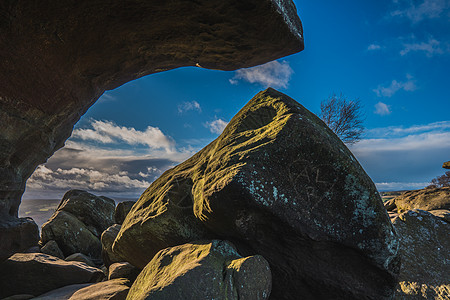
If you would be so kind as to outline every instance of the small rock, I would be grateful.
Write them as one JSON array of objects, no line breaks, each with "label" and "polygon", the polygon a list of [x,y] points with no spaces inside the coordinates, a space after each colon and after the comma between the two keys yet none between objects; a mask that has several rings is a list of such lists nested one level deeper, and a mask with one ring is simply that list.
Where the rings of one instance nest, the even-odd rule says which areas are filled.
[{"label": "small rock", "polygon": [[117,204],[115,211],[115,216],[114,214],[115,219],[115,223],[120,224],[122,224],[132,207],[136,202],[134,201],[125,201]]},{"label": "small rock", "polygon": [[104,275],[102,271],[79,262],[69,262],[41,253],[16,253],[5,261],[0,264],[0,299],[9,296],[21,294],[29,294],[37,296],[47,292],[64,286],[73,284],[97,282],[103,279]]},{"label": "small rock", "polygon": [[39,237],[39,228],[32,218],[16,218],[8,216],[0,216],[0,262],[4,261],[13,254],[17,252],[21,252],[34,246],[38,245]]},{"label": "small rock", "polygon": [[224,241],[214,240],[210,242],[194,242],[161,250],[142,271],[130,289],[128,299],[138,300],[145,299],[169,300],[176,299],[203,299],[258,300],[268,299],[271,289],[271,274],[269,265],[265,259],[259,255],[242,258],[231,243]]},{"label": "small rock", "polygon": [[137,277],[141,271],[140,269],[139,269],[127,262],[119,262],[117,263],[113,263],[109,268],[109,273],[108,280],[119,278],[125,278],[129,280],[130,282],[134,282]]},{"label": "small rock", "polygon": [[96,267],[95,263],[88,257],[85,255],[81,253],[74,253],[65,258],[66,261],[75,261],[82,262],[92,267]]},{"label": "small rock", "polygon": [[112,247],[115,240],[122,226],[118,224],[114,224],[107,229],[103,232],[101,237],[102,251],[102,256],[104,264],[109,267],[112,263],[119,262],[123,261],[123,259],[115,253],[114,252]]},{"label": "small rock", "polygon": [[64,255],[60,248],[59,247],[56,241],[52,240],[50,240],[41,248],[41,252],[49,255],[63,259],[64,259]]}]

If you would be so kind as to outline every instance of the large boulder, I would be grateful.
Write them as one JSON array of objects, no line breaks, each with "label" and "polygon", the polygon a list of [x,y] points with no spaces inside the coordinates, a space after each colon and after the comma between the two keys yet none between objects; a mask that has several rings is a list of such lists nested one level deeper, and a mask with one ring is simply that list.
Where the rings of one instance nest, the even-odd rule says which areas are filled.
[{"label": "large boulder", "polygon": [[450,187],[443,187],[439,188],[429,188],[418,190],[408,191],[395,198],[395,204],[399,212],[403,212],[414,209],[426,210],[426,211],[442,209],[450,210]]},{"label": "large boulder", "polygon": [[37,224],[30,218],[16,218],[9,216],[0,214],[0,263],[16,252],[21,252],[32,247],[37,245],[39,240],[39,230]]},{"label": "large boulder", "polygon": [[77,291],[84,288],[94,284],[95,283],[87,283],[83,284],[75,284],[62,287],[48,292],[37,297],[33,298],[33,300],[67,300]]},{"label": "large boulder", "polygon": [[445,162],[443,164],[443,168],[448,169],[450,169],[450,161]]},{"label": "large boulder", "polygon": [[101,244],[99,239],[79,220],[71,214],[61,210],[57,210],[48,222],[46,222],[42,227],[41,239],[40,243],[44,245],[51,240],[55,240],[65,256],[80,252],[94,258],[101,258]]},{"label": "large boulder", "polygon": [[393,221],[399,237],[401,248],[402,264],[399,279],[399,285],[396,298],[400,300],[415,299],[450,299],[450,224],[426,211],[420,210],[412,210],[402,214]]},{"label": "large boulder", "polygon": [[82,283],[97,282],[103,279],[104,275],[102,271],[96,268],[90,267],[85,264],[78,262],[69,262],[41,253],[17,253],[12,256],[0,264],[0,298],[21,294],[29,294],[37,296],[49,291],[68,285]]},{"label": "large boulder", "polygon": [[[0,121],[0,220],[7,214],[16,218],[18,209],[27,178],[58,149],[71,134],[74,125],[95,101],[107,90],[113,89],[127,82],[146,75],[185,66],[200,66],[206,68],[229,70],[258,65],[303,50],[303,36],[301,23],[292,0],[192,1],[129,1],[115,0],[109,1],[95,0],[75,3],[71,0],[61,0],[56,3],[37,0],[21,1],[0,1]],[[6,248],[11,244],[0,244],[0,252],[12,252],[17,250]]]},{"label": "large boulder", "polygon": [[105,230],[114,223],[115,201],[109,198],[102,196],[97,196],[82,190],[71,190],[66,192],[62,200],[57,209],[57,211],[64,211],[69,213],[85,224],[85,225],[93,234],[99,238],[104,230]]},{"label": "large boulder", "polygon": [[150,299],[168,300],[177,299],[199,299],[262,300],[269,298],[271,286],[271,275],[269,266],[266,260],[260,256],[255,256],[242,258],[237,252],[233,245],[225,241],[214,240],[210,242],[195,242],[161,250],[148,264],[141,272],[131,288],[127,299],[139,300]]},{"label": "large boulder", "polygon": [[339,139],[321,120],[292,99],[270,88],[258,94],[235,116],[217,139],[185,162],[166,172],[145,191],[129,213],[114,243],[113,250],[131,263],[142,269],[160,249],[211,236],[232,241],[243,256],[259,254],[269,261],[273,276],[273,299],[294,299],[301,296],[305,299],[392,299],[399,268],[398,241],[394,230],[374,184],[352,154]]}]

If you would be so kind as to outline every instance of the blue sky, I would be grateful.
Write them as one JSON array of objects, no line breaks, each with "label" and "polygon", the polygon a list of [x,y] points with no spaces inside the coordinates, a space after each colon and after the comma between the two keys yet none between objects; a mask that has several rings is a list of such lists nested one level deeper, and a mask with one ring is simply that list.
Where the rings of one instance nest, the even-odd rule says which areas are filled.
[{"label": "blue sky", "polygon": [[350,99],[359,98],[364,108],[366,132],[363,140],[350,148],[380,190],[421,189],[433,178],[444,173],[442,163],[450,159],[450,0],[312,1],[295,1],[304,29],[305,51],[258,67],[229,72],[192,68],[182,68],[141,78],[105,93],[78,123],[72,136],[66,143],[66,147],[59,151],[44,165],[39,167],[28,183],[25,198],[59,198],[69,188],[78,188],[113,197],[138,197],[143,190],[166,169],[184,160],[216,138],[226,124],[257,92],[271,86],[295,99],[314,113],[318,114],[321,101],[334,93],[343,94]]}]

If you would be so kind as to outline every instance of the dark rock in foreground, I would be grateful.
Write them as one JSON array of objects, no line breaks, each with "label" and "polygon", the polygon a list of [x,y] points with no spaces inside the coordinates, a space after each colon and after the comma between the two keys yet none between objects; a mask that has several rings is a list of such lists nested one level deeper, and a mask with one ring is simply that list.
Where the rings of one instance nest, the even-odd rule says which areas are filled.
[{"label": "dark rock in foreground", "polygon": [[14,253],[23,251],[37,245],[39,240],[39,230],[37,224],[30,218],[15,218],[0,214],[0,262],[2,262]]},{"label": "dark rock in foreground", "polygon": [[49,221],[48,221],[42,225],[41,244],[45,244],[51,240],[55,240],[66,257],[74,253],[82,253],[94,258],[100,258],[101,254],[101,245],[100,241],[84,224],[71,214],[63,211],[56,211]]},{"label": "dark rock in foreground", "polygon": [[63,253],[59,247],[56,241],[52,240],[47,241],[45,244],[40,250],[42,253],[47,254],[51,256],[57,257],[61,259],[63,259],[65,258]]},{"label": "dark rock in foreground", "polygon": [[394,230],[374,184],[351,153],[339,139],[322,121],[291,98],[270,88],[258,94],[235,116],[217,139],[185,162],[166,172],[145,191],[128,215],[114,244],[113,251],[141,269],[163,248],[204,238],[226,239],[232,241],[243,256],[259,254],[269,261],[273,276],[272,299],[391,299],[396,285],[399,268],[398,243]]},{"label": "dark rock in foreground", "polygon": [[134,282],[141,270],[139,269],[127,262],[119,262],[113,264],[109,267],[108,278],[109,280],[114,279],[121,278],[125,278],[129,280],[130,282]]},{"label": "dark rock in foreground", "polygon": [[443,187],[439,188],[428,188],[424,189],[405,192],[401,195],[395,198],[395,204],[397,207],[399,212],[403,212],[414,209],[426,210],[426,211],[442,209],[450,210],[450,187]]},{"label": "dark rock in foreground", "polygon": [[71,214],[84,223],[87,228],[96,236],[100,239],[101,233],[114,223],[115,201],[109,198],[102,196],[97,196],[82,190],[71,190],[66,192],[62,200],[57,209],[57,211],[64,211]]},{"label": "dark rock in foreground", "polygon": [[142,271],[132,286],[127,299],[139,300],[150,299],[166,300],[179,299],[218,299],[241,300],[264,300],[269,298],[271,286],[271,275],[269,266],[266,260],[260,256],[255,256],[242,258],[229,242],[215,240],[211,242],[195,242],[161,250],[148,264]]},{"label": "dark rock in foreground", "polygon": [[9,296],[23,294],[29,294],[37,296],[49,291],[68,285],[82,283],[97,282],[103,279],[104,275],[102,271],[96,268],[90,267],[83,263],[77,262],[69,262],[41,253],[17,253],[12,256],[0,264],[0,299]]},{"label": "dark rock in foreground", "polygon": [[450,299],[450,224],[428,212],[421,210],[412,210],[402,214],[393,221],[395,227],[399,236],[402,261],[401,271],[399,277],[399,287],[397,292],[396,299],[402,300],[415,299],[440,299],[438,300]]},{"label": "dark rock in foreground", "polygon": [[102,257],[104,264],[108,267],[112,264],[116,262],[122,262],[123,260],[122,258],[115,253],[114,253],[112,249],[114,241],[116,238],[122,226],[118,224],[114,224],[108,228],[103,232],[101,237],[102,251]]}]

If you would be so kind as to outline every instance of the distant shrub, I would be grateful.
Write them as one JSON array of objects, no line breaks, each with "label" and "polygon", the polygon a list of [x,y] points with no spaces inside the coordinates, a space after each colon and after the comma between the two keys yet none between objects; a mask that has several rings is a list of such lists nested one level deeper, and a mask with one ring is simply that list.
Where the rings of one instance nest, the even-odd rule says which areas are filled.
[{"label": "distant shrub", "polygon": [[444,175],[439,176],[431,180],[431,184],[426,188],[431,188],[446,187],[450,186],[450,171],[446,171]]}]

